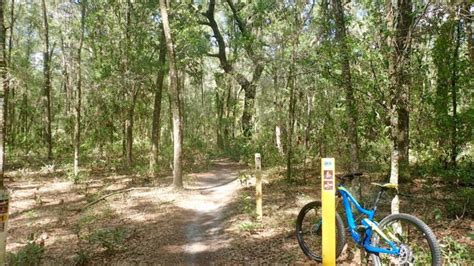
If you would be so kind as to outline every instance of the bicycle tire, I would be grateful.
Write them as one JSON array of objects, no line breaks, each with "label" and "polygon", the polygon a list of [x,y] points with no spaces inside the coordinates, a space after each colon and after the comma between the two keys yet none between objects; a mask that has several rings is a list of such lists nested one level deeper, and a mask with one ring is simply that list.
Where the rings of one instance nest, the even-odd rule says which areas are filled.
[{"label": "bicycle tire", "polygon": [[[322,245],[322,241],[316,240],[315,243],[309,243],[309,239],[305,235],[304,229],[306,220],[305,219],[309,214],[311,210],[315,211],[316,217],[315,215],[316,220],[312,222],[310,220],[311,228],[309,237],[320,237],[322,233],[322,229],[321,225],[322,221],[319,210],[323,211],[322,210],[320,201],[314,201],[305,205],[300,211],[297,218],[296,225],[296,236],[300,247],[305,255],[311,259],[322,263],[322,256],[321,251],[316,251],[317,248],[321,249]],[[345,231],[343,222],[339,214],[336,212],[336,257],[339,257],[343,249],[345,242]],[[316,246],[310,247],[311,244],[316,244]],[[315,223],[319,223],[318,225]]]},{"label": "bicycle tire", "polygon": [[[404,249],[401,256],[396,257],[391,255],[380,253],[378,254],[379,260],[376,264],[387,265],[406,265],[410,264],[421,265],[432,265],[436,266],[441,265],[442,261],[441,252],[439,245],[433,232],[425,223],[413,215],[403,214],[392,214],[384,218],[378,225],[381,230],[387,235],[396,237],[396,242]],[[384,245],[377,234],[375,232],[372,238],[372,244],[379,247],[385,247],[379,245]],[[413,225],[415,230],[419,230],[421,234],[417,235],[416,231],[410,231],[409,225]],[[406,235],[401,236],[406,233]]]}]

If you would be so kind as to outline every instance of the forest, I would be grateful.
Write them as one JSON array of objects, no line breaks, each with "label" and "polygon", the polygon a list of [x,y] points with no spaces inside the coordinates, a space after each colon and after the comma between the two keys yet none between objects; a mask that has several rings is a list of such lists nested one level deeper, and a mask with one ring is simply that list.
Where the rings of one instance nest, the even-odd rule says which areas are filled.
[{"label": "forest", "polygon": [[[469,0],[284,0],[0,0],[0,253],[0,262],[8,265],[179,264],[305,264],[313,262],[301,251],[294,233],[298,213],[305,204],[321,198],[321,158],[335,158],[336,175],[363,172],[347,184],[359,202],[371,205],[377,191],[372,182],[395,184],[397,191],[388,191],[380,200],[376,221],[391,213],[413,213],[431,228],[439,244],[443,264],[470,265],[474,263],[474,47],[473,21],[474,3]],[[364,250],[349,240],[337,262],[358,265],[372,262]],[[256,212],[255,200],[263,198],[263,219]],[[254,194],[259,178],[263,178],[263,195]],[[261,170],[254,157],[261,154]]]}]

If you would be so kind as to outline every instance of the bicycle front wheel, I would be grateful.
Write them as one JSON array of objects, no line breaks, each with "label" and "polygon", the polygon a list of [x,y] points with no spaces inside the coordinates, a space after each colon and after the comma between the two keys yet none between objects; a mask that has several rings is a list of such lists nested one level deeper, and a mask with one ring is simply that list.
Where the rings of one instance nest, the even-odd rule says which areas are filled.
[{"label": "bicycle front wheel", "polygon": [[[315,201],[307,204],[301,209],[298,215],[296,225],[296,234],[299,245],[305,255],[314,260],[320,262],[322,261],[322,209],[321,202]],[[336,257],[338,257],[341,253],[345,243],[344,225],[340,216],[336,212]]]},{"label": "bicycle front wheel", "polygon": [[[397,256],[384,253],[379,253],[379,263],[382,265],[441,265],[441,253],[440,248],[435,236],[430,228],[421,220],[409,214],[393,214],[384,218],[378,225],[384,234],[400,248],[400,254]],[[383,240],[375,231],[372,240],[372,245],[390,250],[390,247],[387,242]]]}]

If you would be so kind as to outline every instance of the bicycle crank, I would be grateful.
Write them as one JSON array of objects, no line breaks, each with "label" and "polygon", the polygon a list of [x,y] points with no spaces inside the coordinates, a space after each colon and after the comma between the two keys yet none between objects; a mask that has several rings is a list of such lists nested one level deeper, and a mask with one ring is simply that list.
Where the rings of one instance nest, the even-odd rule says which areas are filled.
[{"label": "bicycle crank", "polygon": [[400,247],[400,251],[398,259],[398,263],[403,265],[408,264],[408,265],[413,263],[414,261],[413,253],[410,248],[406,245],[405,244],[401,244]]}]

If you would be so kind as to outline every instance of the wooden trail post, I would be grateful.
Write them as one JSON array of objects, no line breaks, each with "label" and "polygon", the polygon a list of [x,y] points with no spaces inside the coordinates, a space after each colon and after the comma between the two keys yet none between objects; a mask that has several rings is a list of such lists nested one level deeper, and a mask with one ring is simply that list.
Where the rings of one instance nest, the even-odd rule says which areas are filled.
[{"label": "wooden trail post", "polygon": [[322,158],[321,163],[321,180],[322,214],[323,219],[322,228],[322,251],[323,259],[322,261],[324,266],[328,265],[336,265],[336,231],[335,222],[336,224],[335,215],[335,188],[336,184],[335,179],[335,162],[334,158]]},{"label": "wooden trail post", "polygon": [[0,189],[0,265],[5,265],[6,259],[6,247],[7,229],[8,215],[9,195],[8,191],[5,189]]},{"label": "wooden trail post", "polygon": [[262,184],[261,163],[261,157],[260,153],[256,153],[255,156],[256,177],[256,186],[255,184],[256,190],[256,209],[257,219],[261,221],[263,216],[262,207]]}]

